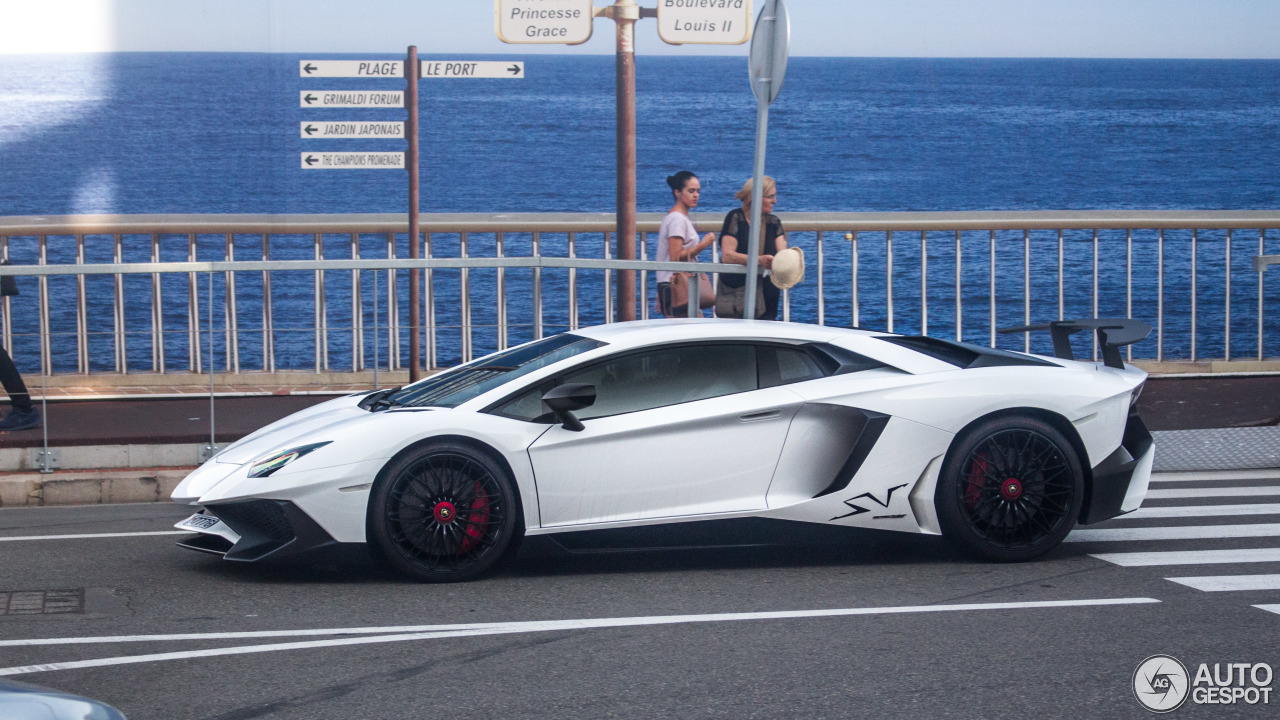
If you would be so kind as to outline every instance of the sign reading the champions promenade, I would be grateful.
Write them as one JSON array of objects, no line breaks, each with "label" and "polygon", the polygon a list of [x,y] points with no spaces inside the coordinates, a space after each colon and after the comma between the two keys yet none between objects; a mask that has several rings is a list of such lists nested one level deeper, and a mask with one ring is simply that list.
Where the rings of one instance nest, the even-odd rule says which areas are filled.
[{"label": "sign reading the champions promenade", "polygon": [[357,61],[335,60],[301,60],[299,64],[300,77],[335,78],[404,78],[404,62],[400,60],[365,60]]},{"label": "sign reading the champions promenade", "polygon": [[594,12],[593,0],[495,0],[495,31],[498,38],[507,43],[543,43],[576,44],[585,43],[592,35]]},{"label": "sign reading the champions promenade", "polygon": [[322,90],[300,91],[300,108],[404,108],[404,91]]},{"label": "sign reading the champions promenade", "polygon": [[301,168],[306,169],[405,169],[405,154],[401,152],[307,152],[301,154]]},{"label": "sign reading the champions promenade", "polygon": [[742,44],[750,38],[752,5],[751,0],[658,0],[657,7],[658,31],[662,40],[670,44]]},{"label": "sign reading the champions promenade", "polygon": [[300,122],[300,134],[301,138],[320,139],[405,139],[404,122],[376,122],[372,121],[320,122]]}]

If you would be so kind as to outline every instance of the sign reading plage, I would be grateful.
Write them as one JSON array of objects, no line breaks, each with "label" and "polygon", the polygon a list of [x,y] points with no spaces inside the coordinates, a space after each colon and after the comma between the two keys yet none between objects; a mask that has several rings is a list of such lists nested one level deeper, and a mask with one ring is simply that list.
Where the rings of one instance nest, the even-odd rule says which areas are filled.
[{"label": "sign reading plage", "polygon": [[751,0],[658,0],[657,5],[658,28],[661,39],[670,44],[741,44],[750,39],[752,6]]},{"label": "sign reading plage", "polygon": [[593,0],[495,0],[495,31],[499,39],[506,43],[521,44],[579,44],[588,41],[592,34],[594,11]]}]

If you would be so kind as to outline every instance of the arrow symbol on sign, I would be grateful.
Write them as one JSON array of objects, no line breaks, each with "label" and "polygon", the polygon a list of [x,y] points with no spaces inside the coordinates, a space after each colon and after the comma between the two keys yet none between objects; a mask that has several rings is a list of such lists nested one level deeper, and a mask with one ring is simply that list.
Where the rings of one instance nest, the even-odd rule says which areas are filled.
[{"label": "arrow symbol on sign", "polygon": [[319,129],[309,124],[303,130],[309,135],[311,135]]},{"label": "arrow symbol on sign", "polygon": [[311,74],[319,68],[309,63],[302,68],[307,74]]},{"label": "arrow symbol on sign", "polygon": [[318,98],[308,93],[303,99],[307,104],[311,104],[315,102]]},{"label": "arrow symbol on sign", "polygon": [[305,162],[310,166],[315,164],[318,160],[313,155],[309,155],[305,158]]},{"label": "arrow symbol on sign", "polygon": [[513,65],[507,69],[514,75],[520,75],[520,67],[517,65]]}]

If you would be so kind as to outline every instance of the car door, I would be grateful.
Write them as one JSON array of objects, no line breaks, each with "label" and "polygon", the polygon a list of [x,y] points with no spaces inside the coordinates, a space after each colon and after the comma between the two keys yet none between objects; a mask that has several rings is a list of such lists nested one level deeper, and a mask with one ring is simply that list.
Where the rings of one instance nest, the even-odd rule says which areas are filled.
[{"label": "car door", "polygon": [[757,348],[751,344],[710,342],[650,349],[613,358],[570,372],[558,380],[564,383],[589,383],[597,388],[596,404],[577,413],[586,428],[576,433],[556,424],[528,448],[536,479],[543,527],[562,526],[764,509],[765,497],[791,420],[804,400],[784,387],[760,387],[757,372]]}]

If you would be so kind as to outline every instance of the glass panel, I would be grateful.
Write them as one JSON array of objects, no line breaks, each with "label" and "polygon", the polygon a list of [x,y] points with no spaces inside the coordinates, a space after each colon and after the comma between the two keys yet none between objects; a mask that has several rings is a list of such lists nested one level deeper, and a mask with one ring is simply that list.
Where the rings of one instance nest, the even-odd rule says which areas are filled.
[{"label": "glass panel", "polygon": [[633,354],[597,364],[569,374],[560,380],[564,383],[586,383],[596,386],[597,399],[594,405],[575,413],[581,419],[586,419],[628,413],[757,389],[755,349],[748,345],[692,345]]}]

